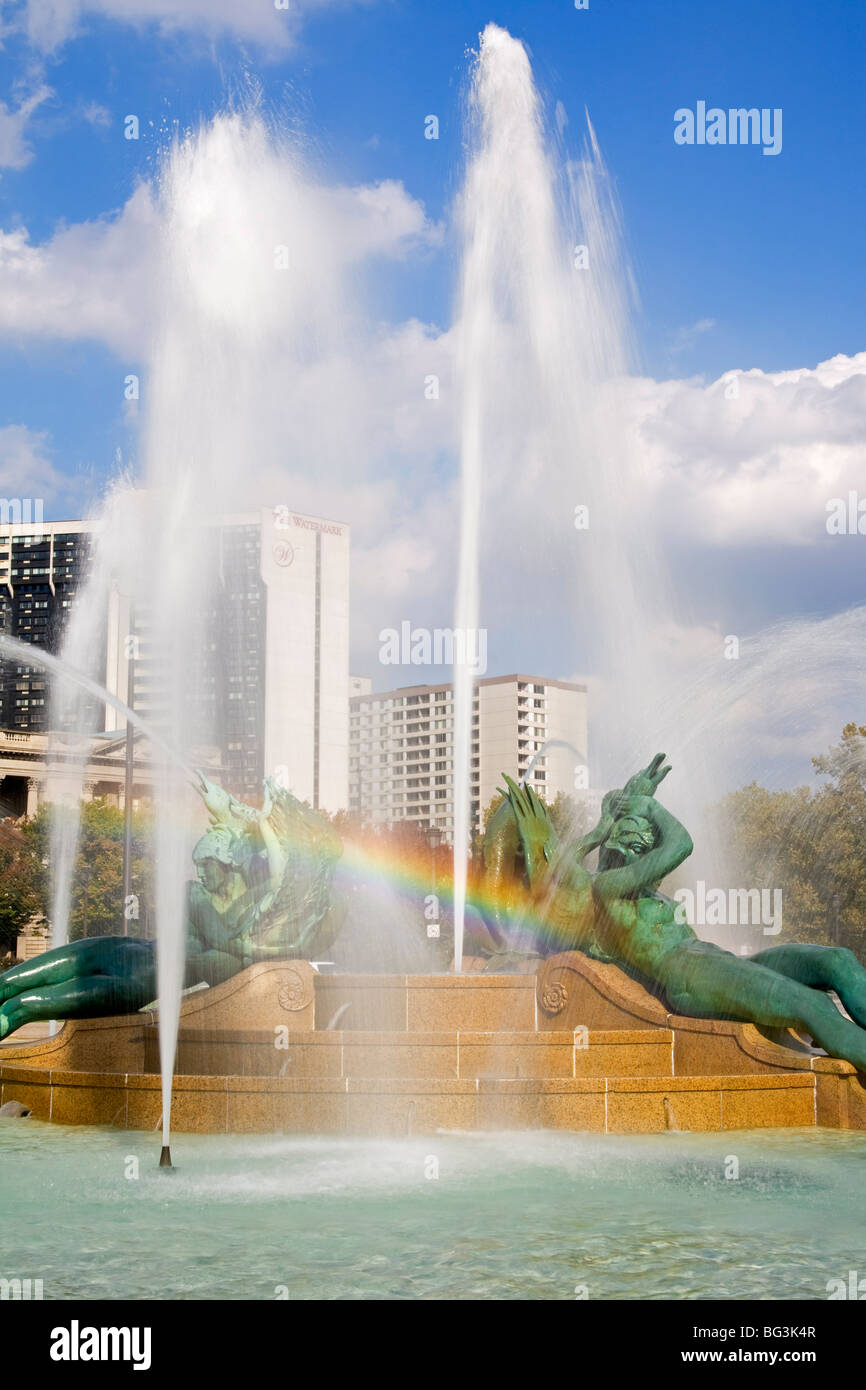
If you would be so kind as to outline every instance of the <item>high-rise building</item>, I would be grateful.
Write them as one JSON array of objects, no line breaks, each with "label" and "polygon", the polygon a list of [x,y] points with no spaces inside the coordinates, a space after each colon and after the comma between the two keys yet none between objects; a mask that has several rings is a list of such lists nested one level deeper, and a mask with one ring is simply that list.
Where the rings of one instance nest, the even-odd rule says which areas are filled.
[{"label": "high-rise building", "polygon": [[[414,686],[383,692],[358,689],[350,699],[349,810],[373,826],[413,822],[437,827],[448,840],[454,836],[454,725],[452,688],[444,685]],[[471,766],[471,824],[480,830],[483,812],[500,787],[503,772],[521,779],[531,770],[528,782],[550,802],[561,792],[571,794],[586,787],[587,745],[586,686],[542,677],[517,674],[476,679],[473,697]]]},{"label": "high-rise building", "polygon": [[364,695],[369,694],[372,690],[372,678],[365,676],[350,676],[349,685],[350,698],[359,695]]},{"label": "high-rise building", "polygon": [[[59,648],[69,609],[87,571],[92,541],[92,525],[80,522],[39,523],[37,527],[28,523],[8,523],[0,528],[0,631],[55,653]],[[0,727],[7,730],[42,732],[48,728],[49,684],[44,670],[21,662],[1,662],[0,667]]]},{"label": "high-rise building", "polygon": [[[263,776],[270,775],[312,806],[330,811],[346,808],[348,796],[349,527],[282,507],[210,520],[208,570],[219,577],[201,616],[203,663],[189,684],[197,691],[202,737],[218,749],[223,783],[240,797],[259,795]],[[74,522],[41,523],[39,533],[21,523],[0,527],[0,628],[22,640],[58,653],[71,606],[86,577],[98,524]],[[158,727],[166,703],[146,604],[133,609],[128,598],[114,590],[109,594],[102,635],[104,683],[109,690]],[[0,663],[1,728],[11,732],[23,756],[23,740],[32,734],[42,756],[45,733],[54,729],[48,679],[39,666],[7,661]],[[33,790],[11,786],[11,770],[0,784],[0,804],[34,807]],[[124,718],[110,706],[98,722],[108,733],[122,733]],[[5,755],[0,748],[0,778]]]}]

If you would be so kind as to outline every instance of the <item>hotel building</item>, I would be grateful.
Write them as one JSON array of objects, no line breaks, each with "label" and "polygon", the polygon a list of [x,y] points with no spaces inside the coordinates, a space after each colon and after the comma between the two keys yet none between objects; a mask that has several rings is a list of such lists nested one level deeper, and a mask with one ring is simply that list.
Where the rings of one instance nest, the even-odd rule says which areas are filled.
[{"label": "hotel building", "polygon": [[[262,778],[268,774],[315,807],[335,812],[348,804],[349,527],[282,507],[208,521],[217,585],[202,618],[208,660],[196,683],[202,727],[216,754],[221,782],[241,798],[260,796]],[[57,653],[69,611],[86,578],[99,524],[69,521],[33,525],[13,523],[0,527],[0,631]],[[0,665],[0,814],[32,814],[48,787],[47,765],[62,760],[62,750],[48,749],[48,735],[70,731],[53,729],[48,677],[38,666],[4,660]],[[158,727],[164,700],[147,611],[140,605],[135,613],[123,593],[109,593],[102,640],[105,687],[131,706]],[[104,739],[94,743],[94,765],[86,774],[93,794],[109,794],[107,783],[116,783],[117,749]],[[108,735],[123,736],[125,720],[110,707],[96,724]],[[136,769],[137,796],[146,794],[150,779],[140,749]],[[135,651],[130,686],[129,650]]]}]

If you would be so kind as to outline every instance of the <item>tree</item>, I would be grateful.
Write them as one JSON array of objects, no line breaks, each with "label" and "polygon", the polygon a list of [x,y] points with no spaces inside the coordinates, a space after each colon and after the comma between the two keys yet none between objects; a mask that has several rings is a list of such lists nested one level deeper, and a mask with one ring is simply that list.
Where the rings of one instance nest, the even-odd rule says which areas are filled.
[{"label": "tree", "polygon": [[[129,936],[145,935],[149,905],[152,901],[152,873],[149,824],[140,815],[133,818],[131,888],[138,901],[138,916],[132,915],[125,923],[123,896],[123,867],[124,813],[100,798],[81,803],[76,856],[73,872],[69,919],[69,939],[76,940],[85,936],[122,935],[126,925]],[[44,805],[26,828],[49,877],[53,879],[54,829],[60,819],[72,815],[67,807]]]},{"label": "tree", "polygon": [[863,855],[866,842],[866,726],[848,723],[843,730],[841,743],[812,760],[816,772],[828,779],[816,798],[820,808],[818,841],[819,861],[815,878],[824,908],[826,932],[830,939],[851,947],[861,953],[866,945],[866,862]]},{"label": "tree", "polygon": [[501,792],[496,792],[481,813],[481,829],[473,828],[470,841],[470,860],[475,872],[476,877],[480,875],[483,857],[484,840],[490,820],[506,798]]},{"label": "tree", "polygon": [[559,791],[549,807],[552,822],[560,839],[565,842],[580,838],[592,828],[595,819],[590,815],[586,800],[580,800],[572,795]]},{"label": "tree", "polygon": [[740,886],[782,889],[782,931],[777,940],[801,940],[848,946],[863,958],[866,951],[866,725],[846,724],[839,744],[812,759],[816,773],[827,779],[822,787],[772,792],[754,783],[725,797],[719,807],[718,830]]},{"label": "tree", "polygon": [[30,923],[43,925],[45,918],[44,871],[32,842],[26,833],[13,824],[0,820],[0,953],[13,952],[19,932]]},{"label": "tree", "polygon": [[[551,819],[559,839],[565,843],[578,838],[591,828],[591,819],[585,802],[567,793],[559,791],[553,801],[547,804]],[[482,830],[473,837],[473,859],[480,866],[485,835],[490,821],[505,799],[502,793],[496,792],[482,813]]]}]

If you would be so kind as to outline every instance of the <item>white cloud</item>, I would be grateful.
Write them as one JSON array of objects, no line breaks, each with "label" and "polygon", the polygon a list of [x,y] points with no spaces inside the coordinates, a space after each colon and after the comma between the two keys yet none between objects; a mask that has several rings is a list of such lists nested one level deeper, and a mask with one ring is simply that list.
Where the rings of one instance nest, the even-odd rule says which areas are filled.
[{"label": "white cloud", "polygon": [[47,432],[30,430],[22,424],[0,427],[0,494],[8,500],[12,498],[48,501],[52,499],[67,485],[67,481],[56,470],[50,456],[50,446]]},{"label": "white cloud", "polygon": [[41,83],[13,109],[4,102],[0,101],[0,167],[19,169],[24,167],[32,160],[33,153],[27,141],[27,128],[34,111],[53,94],[50,88]]},{"label": "white cloud", "polygon": [[[355,322],[348,339],[329,343],[327,323],[342,316],[338,286],[365,260],[407,258],[441,244],[442,233],[400,183],[389,181],[374,186],[307,188],[306,233],[287,232],[302,280],[316,257],[329,266],[331,290],[313,278],[306,310],[314,319],[322,299],[316,351],[299,372],[294,345],[282,340],[284,309],[253,266],[244,285],[227,274],[230,260],[250,236],[247,221],[224,217],[209,257],[225,256],[227,269],[207,282],[221,296],[210,307],[228,320],[247,299],[261,307],[248,326],[254,342],[265,331],[276,340],[262,380],[262,456],[268,436],[281,440],[281,459],[261,469],[269,488],[293,486],[292,502],[352,521],[358,528],[356,579],[371,572],[370,595],[410,607],[448,606],[456,546],[454,335],[413,320],[398,325]],[[631,379],[617,384],[615,406],[626,434],[628,494],[612,500],[641,514],[648,536],[672,536],[685,547],[798,546],[824,538],[827,499],[860,486],[866,494],[866,352],[791,372],[730,372],[718,381]],[[160,214],[150,185],[140,185],[119,213],[60,229],[44,243],[34,245],[23,228],[0,233],[0,334],[11,338],[94,339],[107,344],[126,363],[145,359],[152,337]],[[554,467],[545,441],[526,429],[535,407],[528,391],[514,390],[492,451],[491,496],[485,514],[488,556],[484,590],[500,605],[545,584],[552,567],[569,574],[575,539],[570,517],[581,480]],[[260,207],[276,195],[251,172],[247,203]],[[318,466],[293,468],[291,458],[308,459],[312,448]],[[438,378],[439,399],[426,399],[425,382]],[[541,548],[523,543],[533,532],[546,536]],[[511,557],[504,585],[501,561],[503,550]]]},{"label": "white cloud", "polygon": [[119,214],[61,228],[46,242],[33,245],[25,228],[0,232],[0,333],[10,338],[91,339],[102,341],[123,357],[138,358],[151,330],[150,288],[153,283],[156,219],[150,188],[142,184]]},{"label": "white cloud", "polygon": [[110,110],[93,100],[84,107],[81,114],[84,120],[95,128],[106,128],[111,124],[112,118]]},{"label": "white cloud", "polygon": [[[25,227],[0,232],[0,336],[94,340],[103,342],[125,359],[140,360],[148,350],[153,330],[154,292],[157,277],[160,221],[151,185],[141,184],[118,213],[60,228],[45,242],[33,244]],[[321,287],[311,261],[326,262],[337,276],[349,265],[376,257],[401,258],[420,246],[438,244],[442,231],[426,219],[422,206],[396,180],[372,186],[307,190],[309,216],[299,221],[275,211],[270,225],[259,224],[260,259],[248,256],[249,284],[239,290],[231,277],[214,276],[214,295],[220,295],[231,279],[232,292],[256,293],[263,275],[273,284],[273,247],[283,235],[289,238],[293,272],[304,281],[312,301]],[[220,257],[230,258],[233,248],[227,244],[231,229],[227,216],[208,251],[218,266]],[[280,299],[271,292],[262,313],[280,314]],[[248,236],[248,226],[240,216],[236,228],[238,239]],[[221,312],[231,314],[235,305],[226,298]]]},{"label": "white cloud", "polygon": [[163,34],[198,32],[208,38],[224,33],[236,39],[250,40],[265,47],[284,49],[292,46],[304,21],[322,10],[374,2],[371,0],[289,0],[279,9],[273,0],[28,0],[24,20],[30,40],[45,53],[55,50],[79,31],[91,15],[138,27],[154,26]]},{"label": "white cloud", "polygon": [[644,463],[659,523],[665,518],[678,534],[705,545],[804,545],[826,538],[826,502],[855,488],[866,494],[866,354],[841,355],[811,368],[773,374],[760,371],[731,372],[709,385],[696,381],[635,381],[628,390],[633,448]]},{"label": "white cloud", "polygon": [[403,258],[422,247],[439,245],[443,238],[443,227],[430,223],[421,204],[408,196],[401,182],[394,180],[386,180],[379,183],[349,188],[342,187],[323,191],[323,210],[327,218],[338,230],[340,246],[348,264],[375,255]]},{"label": "white cloud", "polygon": [[[647,529],[695,546],[802,545],[824,538],[827,500],[859,486],[866,494],[866,352],[790,372],[735,371],[708,385],[698,380],[631,379],[616,386],[616,409],[623,420],[631,462],[630,504],[645,515]],[[442,489],[436,460],[452,479],[456,431],[453,335],[412,320],[400,325],[363,325],[360,339],[321,351],[281,394],[303,427],[286,422],[289,438],[314,438],[326,466],[303,486],[310,492],[368,478],[372,469],[407,498]],[[150,185],[141,184],[117,214],[65,227],[41,244],[32,244],[25,228],[0,233],[0,334],[14,338],[96,339],[111,347],[125,362],[144,359],[151,341],[160,215]],[[399,182],[357,187],[305,187],[304,232],[278,210],[261,240],[270,247],[276,225],[285,226],[299,277],[305,279],[314,260],[328,264],[334,283],[345,283],[345,272],[372,258],[406,258],[441,244],[442,232]],[[511,546],[537,520],[548,535],[543,568],[573,540],[570,527],[555,523],[573,510],[574,473],[554,471],[543,440],[527,438],[526,424],[535,407],[527,392],[514,391],[496,448],[496,497],[489,516]],[[225,304],[211,306],[223,316],[235,313],[233,295],[262,305],[250,333],[279,332],[284,310],[280,301],[258,284],[264,269],[253,265],[247,285],[235,285],[228,273],[211,277]],[[225,216],[209,256],[228,261],[249,236],[247,221]],[[249,201],[262,206],[277,195],[250,172]],[[311,277],[309,311],[313,316],[324,284]],[[526,547],[520,560],[529,575],[542,561]],[[439,399],[425,399],[425,382],[433,375],[439,379]],[[396,564],[388,574],[419,575],[424,567]],[[273,364],[274,381],[286,380],[279,354]],[[452,534],[439,538],[439,554],[452,551]]]},{"label": "white cloud", "polygon": [[670,350],[672,355],[675,356],[693,347],[700,337],[715,328],[716,320],[711,318],[703,318],[689,326],[681,327],[677,332]]}]

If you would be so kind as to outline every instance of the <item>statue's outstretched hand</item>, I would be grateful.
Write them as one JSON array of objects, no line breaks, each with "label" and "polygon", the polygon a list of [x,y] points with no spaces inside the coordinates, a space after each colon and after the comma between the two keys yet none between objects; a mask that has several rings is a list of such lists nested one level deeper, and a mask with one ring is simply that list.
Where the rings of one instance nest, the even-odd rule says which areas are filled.
[{"label": "statue's outstretched hand", "polygon": [[630,777],[623,790],[624,797],[639,796],[654,796],[658,786],[671,770],[671,765],[665,763],[665,753],[658,753],[647,767]]},{"label": "statue's outstretched hand", "polygon": [[220,786],[209,781],[203,773],[197,769],[196,770],[199,781],[193,784],[200,795],[213,820],[218,821],[225,818],[229,810],[231,799],[229,794]]}]

